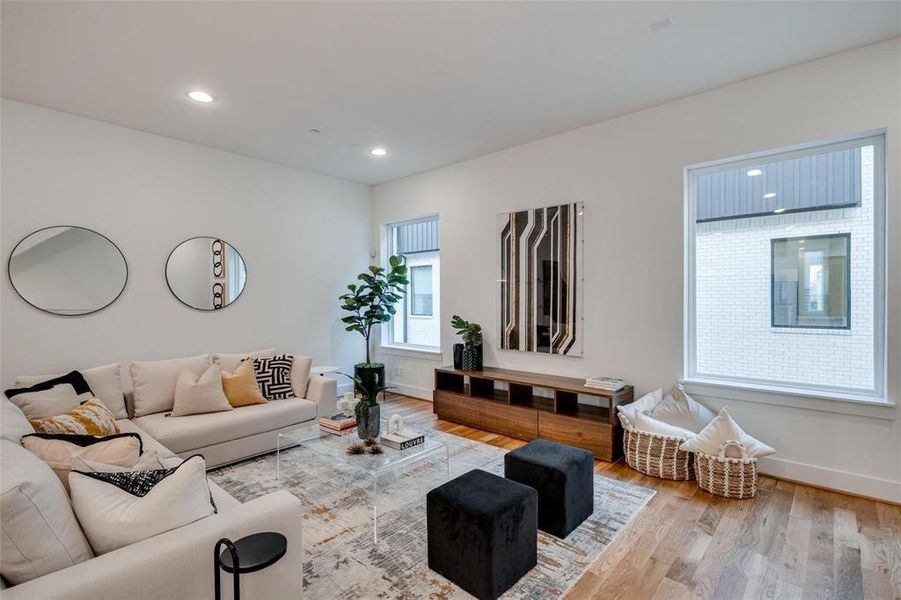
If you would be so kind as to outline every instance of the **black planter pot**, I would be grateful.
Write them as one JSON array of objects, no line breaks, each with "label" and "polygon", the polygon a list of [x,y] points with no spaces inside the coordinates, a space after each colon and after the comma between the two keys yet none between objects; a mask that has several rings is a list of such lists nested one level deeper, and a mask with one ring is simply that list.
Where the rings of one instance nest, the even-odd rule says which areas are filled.
[{"label": "black planter pot", "polygon": [[[383,364],[379,363],[371,363],[372,366],[361,363],[354,366],[354,376],[358,379],[363,382],[363,387],[367,389],[379,389],[385,387],[385,368]],[[365,393],[359,384],[355,383],[355,391],[365,396]]]},{"label": "black planter pot", "polygon": [[470,344],[465,344],[462,349],[461,364],[461,369],[467,371],[475,371],[482,370],[483,366],[483,345],[474,346]]},{"label": "black planter pot", "polygon": [[377,403],[368,407],[358,404],[355,409],[355,414],[357,422],[357,431],[359,438],[365,440],[369,438],[378,438],[380,433],[380,407]]},{"label": "black planter pot", "polygon": [[453,346],[453,362],[454,368],[459,370],[463,368],[463,359],[464,343],[455,343]]}]

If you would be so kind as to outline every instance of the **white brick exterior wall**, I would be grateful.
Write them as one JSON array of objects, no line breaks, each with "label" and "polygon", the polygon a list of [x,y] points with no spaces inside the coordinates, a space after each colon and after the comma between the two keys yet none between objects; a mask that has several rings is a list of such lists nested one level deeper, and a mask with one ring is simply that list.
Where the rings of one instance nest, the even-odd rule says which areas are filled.
[{"label": "white brick exterior wall", "polygon": [[[395,319],[394,326],[394,342],[433,347],[440,347],[440,268],[439,251],[408,254],[406,263],[409,268],[428,265],[432,266],[432,285],[433,303],[431,316],[415,315],[410,314],[411,299],[406,302],[407,322],[409,329],[406,342],[404,342],[403,331],[403,324]],[[398,304],[399,309],[404,308],[404,302]],[[408,294],[411,289],[408,285]]]},{"label": "white brick exterior wall", "polygon": [[[695,262],[696,284],[696,369],[698,374],[872,390],[874,386],[874,226],[873,147],[865,147],[862,153],[862,201],[859,207],[703,223],[697,224]],[[771,328],[771,239],[849,232],[851,236],[851,330]]]}]

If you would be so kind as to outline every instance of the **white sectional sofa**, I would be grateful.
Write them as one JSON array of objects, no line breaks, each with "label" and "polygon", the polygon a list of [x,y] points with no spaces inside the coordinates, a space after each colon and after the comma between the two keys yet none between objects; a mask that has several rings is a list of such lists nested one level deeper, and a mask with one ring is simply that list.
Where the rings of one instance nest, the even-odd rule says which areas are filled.
[{"label": "white sectional sofa", "polygon": [[[214,595],[214,572],[211,558],[215,542],[224,536],[234,540],[260,531],[276,531],[286,535],[288,542],[287,554],[274,565],[262,571],[241,576],[241,598],[284,600],[302,597],[301,503],[287,491],[278,491],[242,504],[214,483],[210,481],[211,494],[218,514],[13,586],[2,580],[2,600],[119,600],[212,599]],[[145,449],[155,449],[164,456],[203,454],[209,469],[271,451],[276,448],[278,433],[334,411],[337,381],[323,377],[312,377],[307,385],[305,397],[275,400],[265,404],[240,407],[230,411],[167,418],[162,412],[116,421],[121,431],[139,433]],[[50,469],[44,462],[20,447],[15,448],[17,459],[4,467],[1,494],[11,492],[3,481],[15,481],[19,474],[8,472],[5,468]],[[13,415],[17,408],[3,397],[1,444],[18,444],[23,423]],[[232,599],[231,577],[223,572],[223,599]],[[135,414],[130,401],[126,400],[130,414]]]}]

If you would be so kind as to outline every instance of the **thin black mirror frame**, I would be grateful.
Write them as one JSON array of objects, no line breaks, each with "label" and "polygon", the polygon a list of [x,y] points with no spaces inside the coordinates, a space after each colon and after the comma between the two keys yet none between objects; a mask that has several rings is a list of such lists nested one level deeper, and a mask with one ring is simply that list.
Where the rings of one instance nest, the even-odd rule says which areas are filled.
[{"label": "thin black mirror frame", "polygon": [[[62,317],[81,317],[97,313],[107,308],[116,302],[123,294],[127,286],[130,274],[127,259],[119,246],[109,238],[95,230],[86,227],[75,225],[52,225],[35,230],[30,233],[19,240],[10,252],[7,262],[7,277],[11,286],[18,296],[27,304],[35,309],[44,313]],[[111,244],[116,250],[122,258],[125,268],[125,279],[120,290],[112,300],[103,306],[93,310],[80,313],[61,313],[43,308],[34,304],[24,297],[21,292],[17,289],[12,277],[11,270],[11,262],[19,246],[26,240],[33,235],[48,230],[58,228],[75,228],[88,231],[101,237]]]},{"label": "thin black mirror frame", "polygon": [[[220,237],[205,235],[198,235],[186,239],[178,243],[170,252],[164,265],[164,276],[169,290],[173,297],[186,307],[203,312],[219,312],[235,304],[242,296],[247,286],[247,263],[243,255],[234,245]],[[178,296],[172,287],[168,277],[168,266],[172,256],[176,250],[186,243],[196,239],[206,239],[211,241],[220,240],[229,246],[236,252],[243,262],[245,269],[245,281],[238,295],[235,299],[219,308],[200,308],[187,303]]]}]

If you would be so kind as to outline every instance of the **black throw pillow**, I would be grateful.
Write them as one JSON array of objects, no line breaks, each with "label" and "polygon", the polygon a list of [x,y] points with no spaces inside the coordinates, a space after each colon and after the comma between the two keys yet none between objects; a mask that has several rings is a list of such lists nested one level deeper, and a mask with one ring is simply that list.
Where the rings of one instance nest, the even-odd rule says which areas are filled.
[{"label": "black throw pillow", "polygon": [[4,392],[6,396],[10,399],[18,394],[48,390],[59,384],[71,384],[75,391],[76,395],[80,396],[86,393],[95,396],[81,372],[76,370],[61,376],[38,383],[30,387],[9,389]]}]

